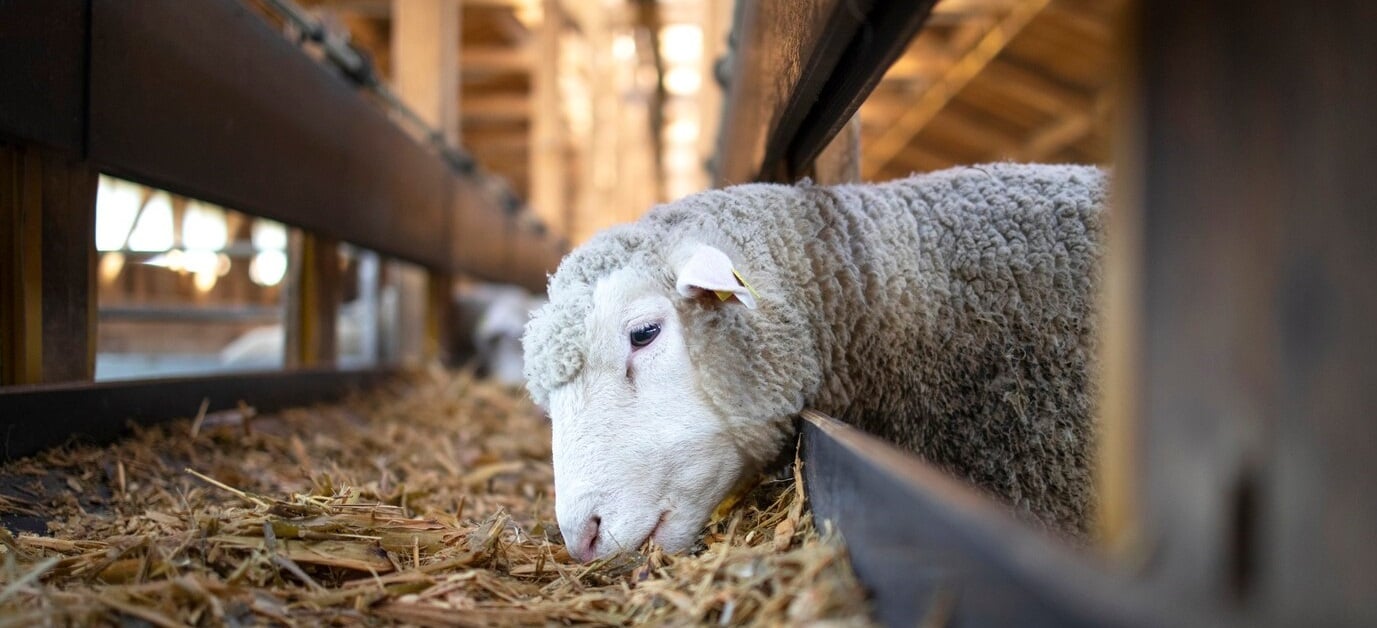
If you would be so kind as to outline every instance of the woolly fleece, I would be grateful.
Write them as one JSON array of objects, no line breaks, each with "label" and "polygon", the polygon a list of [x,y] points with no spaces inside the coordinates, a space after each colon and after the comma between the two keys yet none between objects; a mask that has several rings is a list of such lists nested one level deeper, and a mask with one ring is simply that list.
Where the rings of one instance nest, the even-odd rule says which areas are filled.
[{"label": "woolly fleece", "polygon": [[992,164],[957,168],[885,183],[835,186],[752,184],[701,193],[655,208],[638,222],[607,229],[567,256],[549,282],[549,304],[535,313],[524,338],[528,387],[535,401],[546,406],[550,391],[573,378],[583,366],[587,338],[585,328],[595,282],[617,268],[634,267],[664,286],[666,295],[674,295],[674,273],[667,259],[682,243],[702,242],[723,249],[759,294],[759,309],[676,296],[689,353],[702,389],[722,413],[771,431],[774,451],[758,452],[763,460],[773,457],[788,439],[792,416],[805,407],[816,408],[906,447],[1059,528],[1083,535],[1092,509],[1091,467],[1094,439],[1092,361],[1096,353],[1094,298],[1098,285],[1107,176],[1098,167]]}]

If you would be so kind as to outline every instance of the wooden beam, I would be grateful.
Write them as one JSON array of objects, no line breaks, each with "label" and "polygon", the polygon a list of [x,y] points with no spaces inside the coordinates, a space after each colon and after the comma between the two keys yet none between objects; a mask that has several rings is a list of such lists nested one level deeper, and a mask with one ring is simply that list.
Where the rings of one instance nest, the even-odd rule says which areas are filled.
[{"label": "wooden beam", "polygon": [[0,212],[0,272],[4,273],[0,286],[0,385],[39,383],[42,379],[43,366],[42,285],[42,171],[41,159],[36,152],[0,145]]},{"label": "wooden beam", "polygon": [[802,414],[804,484],[815,518],[834,526],[847,542],[848,554],[857,576],[871,593],[877,620],[888,626],[1028,626],[1035,627],[1201,625],[1195,616],[1186,621],[1184,610],[1161,602],[1068,544],[1016,518],[1013,511],[960,480],[882,440],[807,409]]},{"label": "wooden beam", "polygon": [[[903,176],[912,172],[928,172],[943,169],[956,165],[957,161],[946,156],[921,142],[917,142],[906,146],[903,150],[889,165],[890,171],[894,171],[896,167],[906,167],[909,172],[893,172],[891,176]],[[887,171],[881,171],[880,175],[884,175]]]},{"label": "wooden beam", "polygon": [[468,124],[477,125],[485,123],[508,122],[524,121],[531,117],[532,109],[531,99],[525,95],[511,94],[501,94],[499,95],[487,95],[465,98],[462,103],[462,117]]},{"label": "wooden beam", "polygon": [[729,86],[715,163],[714,183],[719,186],[754,180],[790,180],[805,173],[811,162],[850,119],[921,26],[933,3],[929,0],[878,0],[854,2],[830,0],[741,2],[733,35],[736,48],[729,56]]},{"label": "wooden beam", "polygon": [[860,178],[860,115],[856,115],[817,157],[812,168],[812,179],[819,184],[828,185],[859,182]]},{"label": "wooden beam", "polygon": [[0,281],[0,382],[7,384],[78,381],[88,381],[93,377],[96,334],[96,256],[94,246],[96,173],[86,162],[35,147],[0,146],[0,230],[4,231],[0,252],[4,275]]},{"label": "wooden beam", "polygon": [[1090,109],[1094,103],[1093,99],[1084,92],[1049,78],[1037,70],[1006,57],[986,65],[982,73],[982,84],[999,91],[1004,92],[1048,115],[1059,116],[1068,111]]},{"label": "wooden beam", "polygon": [[537,60],[533,68],[531,130],[527,137],[529,143],[527,172],[530,180],[530,201],[533,209],[556,234],[566,235],[571,232],[572,204],[567,191],[567,170],[569,166],[567,151],[567,131],[562,113],[563,106],[559,88],[559,51],[562,22],[556,17],[559,13],[556,0],[543,0],[543,19],[537,27],[534,49]]},{"label": "wooden beam", "polygon": [[1023,0],[1012,6],[1008,13],[990,27],[969,50],[950,66],[942,76],[927,89],[916,103],[881,137],[867,148],[863,165],[863,179],[870,180],[881,170],[976,76],[1049,4],[1050,0]]},{"label": "wooden beam", "polygon": [[399,96],[433,128],[439,129],[447,141],[456,143],[459,136],[459,116],[456,110],[459,81],[459,50],[460,6],[458,0],[393,0],[392,11],[393,83]]},{"label": "wooden beam", "polygon": [[1223,604],[1256,624],[1377,626],[1377,459],[1372,452],[1377,439],[1377,325],[1377,219],[1377,179],[1371,172],[1377,157],[1377,53],[1370,28],[1377,23],[1377,5],[1367,0],[1335,0],[1320,10],[1288,0],[1261,0],[1237,7],[1183,0],[1140,2],[1134,32],[1141,146],[1123,176],[1131,177],[1130,216],[1110,215],[1140,224],[1141,277],[1135,345],[1142,350],[1125,370],[1136,398],[1140,499],[1149,576],[1174,603]]},{"label": "wooden beam", "polygon": [[478,73],[527,72],[532,69],[535,56],[534,52],[530,47],[524,46],[501,47],[493,46],[463,48],[459,66],[462,74]]},{"label": "wooden beam", "polygon": [[941,123],[933,126],[922,138],[926,141],[940,142],[954,147],[952,153],[978,155],[977,159],[1002,159],[1017,153],[1022,144],[1010,131],[997,129],[997,121],[989,123],[987,114],[960,103],[954,103],[943,110],[940,117]]},{"label": "wooden beam", "polygon": [[1110,97],[1103,93],[1089,108],[1071,111],[1032,134],[1014,156],[1014,160],[1033,162],[1045,160],[1092,133],[1108,114],[1110,107]]},{"label": "wooden beam", "polygon": [[339,254],[339,242],[331,238],[297,231],[292,234],[290,277],[287,294],[287,323],[285,331],[285,362],[289,368],[333,366],[337,361],[337,320],[342,298],[342,281]]},{"label": "wooden beam", "polygon": [[42,188],[43,322],[43,381],[48,383],[90,381],[94,378],[97,337],[97,253],[95,249],[96,206],[98,175],[90,163],[78,158],[45,152],[43,158]]},{"label": "wooden beam", "polygon": [[465,134],[464,143],[471,151],[487,164],[484,155],[491,154],[510,155],[514,154],[525,155],[530,148],[529,133],[508,132],[496,133],[479,133],[471,132]]},{"label": "wooden beam", "polygon": [[[101,34],[89,40],[90,85],[87,156],[101,171],[348,241],[398,258],[429,266],[450,266],[454,262],[444,226],[460,211],[501,212],[500,208],[471,200],[451,205],[448,189],[461,175],[395,123],[373,99],[309,56],[239,0],[147,0],[136,4],[103,2],[91,12],[92,31]],[[40,44],[27,54],[43,56],[47,49]],[[235,69],[227,70],[226,59],[237,59]]]},{"label": "wooden beam", "polygon": [[426,363],[438,362],[447,364],[450,359],[449,349],[452,345],[452,335],[455,331],[447,324],[455,318],[453,296],[455,278],[452,274],[437,272],[428,272],[426,285],[425,332],[423,344],[423,358]]}]

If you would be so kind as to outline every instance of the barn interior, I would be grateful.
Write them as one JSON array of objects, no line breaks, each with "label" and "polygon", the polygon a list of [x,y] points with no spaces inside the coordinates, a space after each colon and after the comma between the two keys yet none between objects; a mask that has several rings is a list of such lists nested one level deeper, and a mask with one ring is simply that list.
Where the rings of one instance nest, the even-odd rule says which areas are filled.
[{"label": "barn interior", "polygon": [[[1371,321],[1375,183],[1362,169],[1377,159],[1371,4],[1348,0],[1323,7],[1117,0],[155,0],[135,5],[92,0],[0,4],[0,427],[6,432],[0,477],[0,624],[493,624],[1184,625],[1363,625],[1377,620],[1377,490],[1372,481]],[[651,545],[621,559],[577,564],[554,521],[549,425],[521,388],[520,329],[562,256],[601,230],[698,191],[752,182],[875,183],[962,165],[1003,162],[1100,164],[1116,174],[1101,334],[1097,534],[1091,543],[1061,538],[1015,517],[969,485],[825,416],[804,416],[795,457],[719,511],[691,553],[670,555]]]}]

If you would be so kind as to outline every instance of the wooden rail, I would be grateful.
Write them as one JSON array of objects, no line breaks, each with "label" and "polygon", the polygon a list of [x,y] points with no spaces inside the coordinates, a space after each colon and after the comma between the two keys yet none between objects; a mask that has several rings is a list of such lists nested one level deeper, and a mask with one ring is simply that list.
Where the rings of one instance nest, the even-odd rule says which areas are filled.
[{"label": "wooden rail", "polygon": [[[334,251],[342,241],[423,266],[430,276],[430,311],[442,313],[454,274],[515,283],[540,291],[566,246],[520,211],[519,199],[496,193],[492,182],[409,134],[338,68],[318,63],[238,0],[150,0],[132,3],[115,0],[44,0],[0,3],[0,387],[0,428],[9,456],[23,455],[80,435],[104,440],[122,431],[126,420],[165,419],[194,412],[203,395],[222,405],[245,399],[257,405],[307,403],[378,379],[378,374],[321,370],[336,363],[335,328],[342,285]],[[288,365],[308,371],[91,385],[96,329],[94,224],[97,174],[102,172],[299,227],[286,325]],[[26,387],[61,382],[59,388]],[[443,345],[438,328],[432,344]]]},{"label": "wooden rail", "polygon": [[1126,586],[1128,575],[1115,573],[1064,542],[1015,518],[1012,509],[996,505],[991,498],[894,446],[820,413],[808,410],[803,413],[804,473],[810,504],[819,521],[831,521],[843,534],[858,576],[870,587],[879,621],[892,626],[941,625],[1060,627],[1182,625],[1176,609],[1155,609],[1142,594]]},{"label": "wooden rail", "polygon": [[788,182],[809,174],[814,160],[843,128],[925,20],[935,0],[764,0],[738,3],[733,30],[734,50],[730,53],[727,104],[719,135],[715,177],[717,185],[763,180]]},{"label": "wooden rail", "polygon": [[563,252],[552,236],[518,225],[515,215],[477,181],[457,171],[413,139],[344,77],[332,74],[235,0],[121,2],[102,0],[55,0],[41,3],[8,3],[0,12],[0,139],[43,145],[84,159],[101,171],[273,219],[435,269],[464,272],[539,289]]}]

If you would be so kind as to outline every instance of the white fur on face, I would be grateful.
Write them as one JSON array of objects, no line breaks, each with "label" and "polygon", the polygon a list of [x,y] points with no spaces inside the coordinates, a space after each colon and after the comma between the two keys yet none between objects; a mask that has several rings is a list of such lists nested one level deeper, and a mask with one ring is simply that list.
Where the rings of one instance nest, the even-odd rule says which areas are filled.
[{"label": "white fur on face", "polygon": [[[730,419],[719,415],[701,392],[684,343],[683,329],[668,291],[625,269],[602,279],[594,289],[593,309],[586,322],[589,343],[584,370],[572,381],[551,392],[549,409],[552,421],[557,518],[570,554],[582,561],[635,549],[651,536],[670,552],[687,549],[695,540],[714,507],[727,495],[747,463],[731,437]],[[632,350],[629,333],[648,324],[659,324],[660,333],[649,345]]]}]

